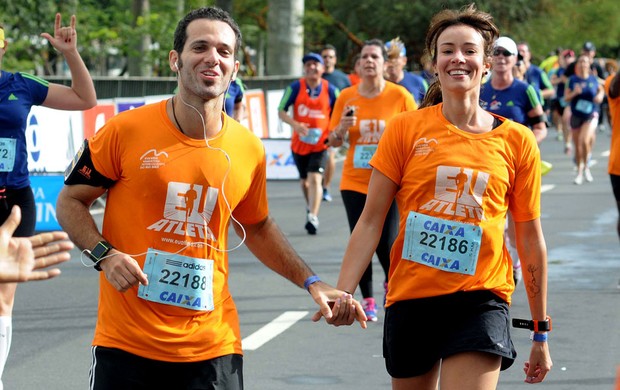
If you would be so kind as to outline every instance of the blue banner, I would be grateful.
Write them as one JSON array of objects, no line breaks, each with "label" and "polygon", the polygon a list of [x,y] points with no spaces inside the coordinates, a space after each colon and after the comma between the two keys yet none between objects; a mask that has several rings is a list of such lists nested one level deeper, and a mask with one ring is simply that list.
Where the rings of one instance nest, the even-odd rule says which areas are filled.
[{"label": "blue banner", "polygon": [[61,175],[35,175],[30,177],[31,185],[34,195],[36,207],[36,231],[43,231],[62,230],[56,218],[56,202],[59,194],[64,184],[64,177]]}]

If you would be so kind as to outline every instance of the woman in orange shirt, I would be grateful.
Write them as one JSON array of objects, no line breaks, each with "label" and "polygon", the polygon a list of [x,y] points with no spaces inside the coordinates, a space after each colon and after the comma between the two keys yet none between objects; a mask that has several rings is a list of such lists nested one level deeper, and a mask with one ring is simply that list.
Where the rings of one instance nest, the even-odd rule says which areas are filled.
[{"label": "woman in orange shirt", "polygon": [[[522,322],[533,329],[530,356],[524,367],[526,383],[542,382],[552,365],[546,339],[551,326],[546,307],[547,272],[546,251],[540,220],[540,153],[534,135],[527,127],[481,109],[480,103],[480,82],[490,67],[491,49],[499,33],[490,16],[471,5],[459,11],[443,10],[432,19],[426,39],[426,50],[430,53],[437,80],[431,85],[420,110],[397,115],[389,123],[370,164],[373,168],[363,212],[353,232],[343,260],[338,287],[345,291],[352,291],[370,262],[379,238],[384,218],[395,198],[400,212],[399,232],[391,253],[383,344],[385,362],[394,389],[446,389],[496,389],[500,371],[514,363],[516,353],[510,336],[508,308],[514,288],[511,265],[503,237],[507,211],[511,212],[516,224],[518,250],[526,272],[524,276],[532,320]],[[348,299],[338,299],[334,307],[334,317],[327,321],[335,325],[352,324],[355,311]]]},{"label": "woman in orange shirt", "polygon": [[[375,39],[365,42],[361,52],[361,57],[358,63],[361,79],[361,83],[342,90],[336,102],[331,116],[329,146],[341,146],[344,138],[348,133],[349,147],[343,168],[340,188],[351,231],[355,226],[364,206],[371,169],[368,163],[376,148],[387,122],[398,113],[415,109],[416,105],[411,94],[403,87],[385,80],[384,76],[387,54],[382,41]],[[376,251],[377,255],[385,274],[384,288],[389,266],[389,254],[398,230],[398,214],[395,204],[393,204],[382,228],[381,239]],[[377,321],[376,303],[373,296],[372,279],[372,266],[369,264],[359,284],[362,293],[364,310],[369,321]]]}]

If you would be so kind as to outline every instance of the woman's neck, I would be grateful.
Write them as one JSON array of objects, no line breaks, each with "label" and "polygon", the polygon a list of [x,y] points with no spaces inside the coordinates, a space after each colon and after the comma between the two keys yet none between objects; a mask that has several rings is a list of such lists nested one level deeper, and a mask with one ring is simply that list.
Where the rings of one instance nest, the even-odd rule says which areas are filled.
[{"label": "woman's neck", "polygon": [[384,90],[386,82],[383,76],[379,78],[375,77],[370,79],[366,78],[363,78],[358,87],[358,93],[362,96],[368,98],[372,98],[378,96]]},{"label": "woman's neck", "polygon": [[471,93],[466,96],[460,94],[452,96],[448,93],[444,93],[443,98],[442,113],[447,120],[459,129],[472,133],[485,133],[492,130],[493,122],[493,116],[482,109],[479,105],[479,93]]}]

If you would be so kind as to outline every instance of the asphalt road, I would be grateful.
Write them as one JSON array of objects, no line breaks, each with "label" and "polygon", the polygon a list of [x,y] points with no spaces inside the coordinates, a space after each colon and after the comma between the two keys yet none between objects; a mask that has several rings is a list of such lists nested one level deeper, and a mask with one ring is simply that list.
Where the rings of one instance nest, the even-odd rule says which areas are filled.
[{"label": "asphalt road", "polygon": [[[553,319],[554,329],[550,336],[550,348],[554,366],[541,388],[552,390],[613,390],[620,359],[620,289],[620,248],[616,230],[617,213],[606,170],[609,132],[599,133],[593,158],[597,161],[592,170],[595,181],[578,187],[571,182],[574,174],[570,158],[563,154],[562,143],[555,140],[552,130],[542,145],[543,158],[553,163],[554,168],[543,180],[543,224],[549,253],[549,312]],[[379,321],[363,331],[359,326],[335,328],[309,320],[316,307],[308,294],[268,270],[243,247],[230,255],[231,274],[230,283],[239,309],[245,352],[245,383],[247,389],[308,389],[390,389],[390,380],[385,371],[381,347],[383,313],[379,312]],[[62,266],[63,274],[54,280],[22,285],[18,290],[13,320],[14,328],[11,352],[4,374],[5,389],[83,390],[88,388],[88,372],[90,361],[90,344],[96,319],[98,285],[97,272],[82,266],[76,250],[71,261]],[[322,204],[320,215],[321,223],[318,236],[308,236],[304,229],[305,209],[297,181],[270,182],[268,187],[272,214],[293,245],[327,283],[336,283],[340,262],[349,234],[336,176],[333,188],[334,202]],[[499,389],[527,389],[522,368],[529,352],[528,331],[514,329],[513,336],[518,353],[517,363],[501,375]],[[525,294],[521,285],[514,294],[512,316],[529,318]],[[381,300],[380,267],[375,259],[376,293]]]}]

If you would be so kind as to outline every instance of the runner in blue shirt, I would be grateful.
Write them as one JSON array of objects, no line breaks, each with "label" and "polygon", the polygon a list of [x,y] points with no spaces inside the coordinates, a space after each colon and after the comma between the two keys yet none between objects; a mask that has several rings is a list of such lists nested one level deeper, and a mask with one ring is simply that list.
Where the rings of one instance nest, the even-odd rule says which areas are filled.
[{"label": "runner in blue shirt", "polygon": [[[55,15],[54,37],[47,33],[40,34],[58,51],[62,53],[71,73],[72,85],[68,86],[50,83],[38,77],[21,72],[13,73],[1,70],[2,61],[10,44],[4,37],[4,28],[0,25],[0,225],[8,218],[14,205],[19,205],[23,219],[13,234],[18,237],[32,236],[35,230],[36,212],[34,197],[30,185],[27,161],[28,157],[25,133],[30,110],[33,105],[40,105],[51,108],[69,110],[84,110],[97,105],[96,94],[91,77],[77,49],[76,16],[72,16],[70,26],[62,27],[60,13]],[[1,377],[9,351],[12,331],[12,313],[16,284],[12,283],[0,284],[0,388],[2,388]]]},{"label": "runner in blue shirt", "polygon": [[390,81],[398,84],[404,87],[412,94],[417,105],[420,106],[428,88],[428,83],[423,77],[413,73],[404,70],[407,63],[406,48],[398,37],[385,43],[385,46],[388,54],[388,58],[386,70],[386,79]]},{"label": "runner in blue shirt", "polygon": [[[346,88],[351,86],[351,81],[348,75],[336,68],[337,61],[338,61],[336,48],[330,44],[326,44],[322,49],[320,54],[323,59],[325,67],[325,71],[321,77],[325,79],[339,90]],[[336,152],[337,148],[329,147],[327,150],[327,160],[322,184],[323,188],[323,193],[322,200],[330,203],[333,199],[330,192],[332,179],[336,168]]]},{"label": "runner in blue shirt", "polygon": [[[524,82],[514,78],[513,69],[516,65],[518,53],[516,43],[509,37],[500,37],[495,41],[492,62],[492,74],[489,81],[482,85],[480,96],[480,105],[484,109],[530,127],[539,143],[546,137],[547,132],[543,110],[534,87]],[[513,263],[513,275],[516,285],[522,277],[521,266],[515,244],[516,240],[514,222],[510,213],[508,213],[507,224],[505,235],[506,239],[506,245]]]},{"label": "runner in blue shirt", "polygon": [[571,114],[570,125],[573,141],[575,148],[575,161],[577,165],[577,174],[574,180],[574,184],[581,185],[585,179],[586,182],[592,182],[593,178],[588,165],[587,161],[593,147],[595,138],[595,134],[599,119],[599,114],[597,107],[602,101],[604,97],[604,90],[602,85],[598,82],[598,78],[592,74],[591,67],[592,61],[589,56],[582,54],[578,59],[575,66],[575,74],[569,77],[566,88],[564,97],[566,101],[570,102]]},{"label": "runner in blue shirt", "polygon": [[236,77],[230,84],[227,92],[225,97],[224,106],[225,112],[234,119],[239,122],[243,119],[244,115],[244,108],[243,101],[245,89],[243,82],[241,81],[239,77]]}]

